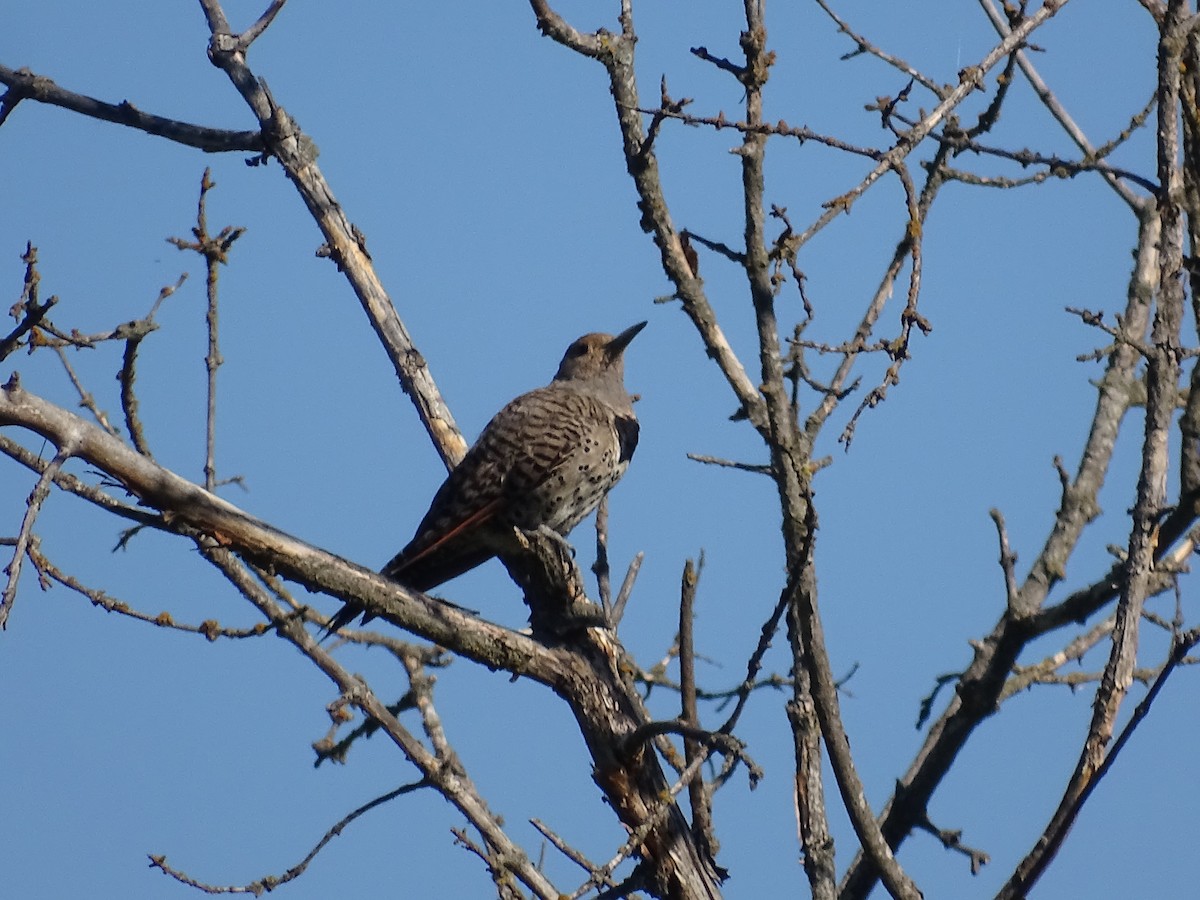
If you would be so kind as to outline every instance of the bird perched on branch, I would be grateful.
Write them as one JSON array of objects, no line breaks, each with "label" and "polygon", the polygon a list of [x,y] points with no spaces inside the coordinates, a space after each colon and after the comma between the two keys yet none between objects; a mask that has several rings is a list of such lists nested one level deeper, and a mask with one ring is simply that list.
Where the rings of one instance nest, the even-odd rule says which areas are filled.
[{"label": "bird perched on branch", "polygon": [[[615,336],[593,332],[570,344],[551,383],[513,399],[489,422],[474,445],[437,491],[412,540],[381,571],[383,575],[423,593],[485,562],[512,543],[512,528],[528,531],[549,530],[564,537],[586,517],[624,474],[638,442],[639,426],[623,380],[623,352],[647,323],[641,322]],[[326,635],[352,622],[364,609],[349,602],[328,623]]]}]

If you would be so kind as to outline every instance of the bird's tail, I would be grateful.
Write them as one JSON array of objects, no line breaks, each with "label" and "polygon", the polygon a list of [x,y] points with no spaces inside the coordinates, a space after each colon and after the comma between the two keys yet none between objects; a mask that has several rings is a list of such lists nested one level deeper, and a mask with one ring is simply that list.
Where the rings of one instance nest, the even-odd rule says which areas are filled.
[{"label": "bird's tail", "polygon": [[[323,629],[318,641],[323,642],[329,638],[332,634],[344,627],[349,625],[361,614],[365,612],[364,608],[359,604],[351,602],[346,602],[341,609],[330,618]],[[368,618],[364,617],[364,624]]]}]

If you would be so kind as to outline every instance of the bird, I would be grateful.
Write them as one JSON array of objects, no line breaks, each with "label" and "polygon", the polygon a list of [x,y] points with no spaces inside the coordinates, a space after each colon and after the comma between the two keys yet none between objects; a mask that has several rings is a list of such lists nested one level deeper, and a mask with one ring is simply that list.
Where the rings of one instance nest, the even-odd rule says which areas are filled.
[{"label": "bird", "polygon": [[[625,348],[647,324],[645,320],[615,335],[590,332],[569,345],[552,381],[511,401],[490,420],[476,441],[435,494],[411,541],[381,569],[381,574],[416,591],[426,592],[482,564],[513,544],[513,530],[550,532],[563,538],[593,511],[624,474],[638,444],[639,426],[623,376]],[[363,615],[363,625],[374,617],[351,600],[328,621],[324,638]]]}]

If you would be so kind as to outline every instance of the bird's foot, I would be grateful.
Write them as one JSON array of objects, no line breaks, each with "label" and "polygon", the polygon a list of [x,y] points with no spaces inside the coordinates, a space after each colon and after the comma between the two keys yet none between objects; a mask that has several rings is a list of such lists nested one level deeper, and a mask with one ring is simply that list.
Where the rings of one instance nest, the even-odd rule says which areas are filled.
[{"label": "bird's foot", "polygon": [[539,536],[547,539],[553,543],[563,554],[567,558],[574,559],[576,551],[574,547],[567,541],[565,537],[545,524],[527,533]]},{"label": "bird's foot", "polygon": [[558,640],[563,639],[589,628],[602,628],[611,630],[609,619],[602,607],[582,597],[565,608],[556,609],[552,615],[535,616],[531,618],[532,631],[535,635],[546,636]]}]

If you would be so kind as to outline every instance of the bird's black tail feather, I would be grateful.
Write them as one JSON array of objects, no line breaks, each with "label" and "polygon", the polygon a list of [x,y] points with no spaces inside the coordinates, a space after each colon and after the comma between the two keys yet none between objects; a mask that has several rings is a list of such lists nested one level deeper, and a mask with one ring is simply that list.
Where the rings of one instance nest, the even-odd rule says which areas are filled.
[{"label": "bird's black tail feather", "polygon": [[[346,602],[342,608],[329,619],[318,640],[323,642],[340,629],[351,624],[357,617],[365,612],[364,608],[356,603]],[[369,617],[364,617],[365,624]]]}]

